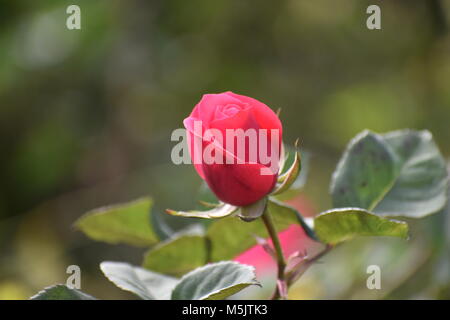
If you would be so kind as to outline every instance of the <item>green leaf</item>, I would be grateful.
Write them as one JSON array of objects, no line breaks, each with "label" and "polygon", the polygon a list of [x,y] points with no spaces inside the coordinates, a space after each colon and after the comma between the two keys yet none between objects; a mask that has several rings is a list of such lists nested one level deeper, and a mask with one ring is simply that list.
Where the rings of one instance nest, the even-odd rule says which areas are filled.
[{"label": "green leaf", "polygon": [[[239,254],[257,244],[255,236],[267,238],[268,235],[265,227],[261,219],[254,220],[250,224],[234,217],[228,217],[223,219],[215,221],[207,230],[207,236],[211,244],[211,261],[231,260]],[[285,230],[291,225],[300,223],[299,216],[295,209],[281,209],[280,203],[271,199],[268,203],[268,209],[271,213],[276,228],[278,232]]]},{"label": "green leaf", "polygon": [[142,268],[125,263],[119,262],[101,262],[100,267],[105,276],[118,287],[122,289],[133,293],[145,300],[158,300],[169,299],[171,292],[179,280],[168,276],[146,270]]},{"label": "green leaf", "polygon": [[[181,232],[169,240],[159,244],[147,252],[144,258],[143,266],[147,269],[172,275],[178,276],[193,269],[202,265],[207,261],[213,261],[213,262],[232,259],[244,251],[257,244],[255,236],[267,238],[268,236],[265,226],[260,218],[249,223],[241,220],[234,216],[228,217],[212,222],[208,229],[205,237],[200,233]],[[293,224],[300,224],[308,235],[313,238],[315,237],[313,232],[297,211],[289,206],[274,199],[270,198],[267,204],[269,210],[271,211],[275,226],[278,232],[283,231]]]},{"label": "green leaf", "polygon": [[320,214],[314,220],[314,229],[318,237],[323,243],[334,244],[351,239],[358,236],[390,236],[404,238],[408,238],[408,226],[406,223],[381,217],[359,208],[343,208],[339,209],[333,209]]},{"label": "green leaf", "polygon": [[444,207],[447,199],[446,192],[448,179],[444,160],[428,131],[419,131],[403,130],[381,135],[366,131],[360,134],[350,142],[333,175],[331,186],[334,207],[358,207],[363,208],[382,216],[402,216],[414,218],[419,218],[437,212]]},{"label": "green leaf", "polygon": [[266,208],[267,202],[267,198],[265,197],[250,205],[244,207],[240,207],[239,210],[238,215],[243,221],[250,222],[260,217],[264,212]]},{"label": "green leaf", "polygon": [[144,268],[155,271],[176,276],[180,276],[206,263],[208,258],[208,242],[202,231],[193,231],[183,232],[175,235],[166,241],[160,243],[146,253],[144,258],[143,265]]},{"label": "green leaf", "polygon": [[113,244],[122,243],[138,246],[149,246],[159,241],[152,228],[150,221],[150,211],[152,203],[151,199],[147,198],[143,198],[132,202],[100,208],[87,213],[78,220],[75,224],[76,228],[82,231],[88,236],[94,240],[101,241]]},{"label": "green leaf", "polygon": [[364,132],[351,141],[339,163],[332,177],[331,191],[333,199],[333,204],[337,207],[346,207],[350,206],[368,209],[372,208],[373,204],[386,192],[387,188],[394,183],[395,177],[395,171],[394,154],[379,135],[367,131]]},{"label": "green leaf", "polygon": [[51,286],[46,288],[30,298],[30,300],[97,300],[91,296],[76,289],[72,289],[62,284]]},{"label": "green leaf", "polygon": [[296,217],[297,223],[302,227],[305,232],[311,239],[318,240],[318,239],[311,225],[314,223],[308,223],[307,221],[296,209],[283,202],[278,201],[276,198],[270,198],[270,202],[269,209],[272,215],[280,217]]},{"label": "green leaf", "polygon": [[273,190],[272,195],[277,195],[282,193],[286,191],[291,187],[298,177],[301,170],[301,164],[300,155],[298,151],[295,151],[294,155],[294,159],[291,165],[287,171],[279,176],[278,178],[278,182],[276,186],[274,192]]},{"label": "green leaf", "polygon": [[183,276],[172,292],[172,300],[215,300],[224,299],[234,294],[251,285],[259,285],[255,278],[254,268],[250,266],[244,265],[235,262],[227,261],[207,265],[197,269]]},{"label": "green leaf", "polygon": [[210,225],[207,231],[207,236],[210,240],[211,246],[211,261],[232,260],[239,254],[257,244],[254,235],[261,237],[266,237],[268,236],[263,223],[260,219],[258,219],[250,223],[245,222],[235,217],[228,217],[217,221]]},{"label": "green leaf", "polygon": [[222,204],[216,207],[206,211],[199,211],[195,210],[189,211],[177,211],[169,209],[166,210],[167,213],[172,215],[185,217],[211,219],[217,218],[221,218],[232,214],[238,210],[238,207],[233,206],[229,204]]},{"label": "green leaf", "polygon": [[427,131],[414,131],[405,130],[388,133],[382,136],[394,152],[396,156],[396,164],[399,170],[395,183],[382,201],[377,204],[373,213],[391,216],[400,215],[415,218],[419,218],[439,211],[444,208],[447,201],[448,175],[445,161],[433,139],[432,134]]}]

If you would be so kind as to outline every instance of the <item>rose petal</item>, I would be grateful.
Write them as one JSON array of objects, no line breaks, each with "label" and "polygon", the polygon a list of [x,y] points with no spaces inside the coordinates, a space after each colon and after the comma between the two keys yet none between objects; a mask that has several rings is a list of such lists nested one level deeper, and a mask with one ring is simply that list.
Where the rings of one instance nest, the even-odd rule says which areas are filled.
[{"label": "rose petal", "polygon": [[282,126],[281,122],[275,112],[265,104],[253,98],[233,93],[234,92],[228,91],[230,92],[226,92],[227,95],[242,102],[252,106],[252,111],[258,124],[260,128],[271,129],[278,129],[280,133],[280,139],[282,135]]},{"label": "rose petal", "polygon": [[214,115],[218,106],[223,105],[223,106],[231,103],[238,104],[243,103],[239,99],[232,97],[228,95],[220,94],[205,94],[200,101],[194,108],[190,116],[203,121],[206,128],[208,128],[211,121],[214,120]]},{"label": "rose petal", "polygon": [[262,198],[272,190],[276,182],[277,175],[261,175],[261,170],[264,166],[256,163],[235,165],[225,164],[209,164],[204,163],[202,167],[206,182],[211,189],[218,197],[221,201],[237,206],[243,206],[251,204]]}]

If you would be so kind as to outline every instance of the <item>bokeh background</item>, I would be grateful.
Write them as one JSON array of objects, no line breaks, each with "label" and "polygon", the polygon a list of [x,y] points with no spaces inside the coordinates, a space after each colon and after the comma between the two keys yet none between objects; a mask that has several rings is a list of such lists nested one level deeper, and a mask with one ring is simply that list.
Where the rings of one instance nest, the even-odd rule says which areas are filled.
[{"label": "bokeh background", "polygon": [[[134,0],[0,0],[0,299],[26,299],[44,287],[67,281],[67,265],[76,264],[82,268],[82,290],[102,299],[134,298],[113,286],[99,271],[98,262],[110,260],[140,263],[144,249],[107,245],[90,240],[71,226],[86,211],[103,205],[131,200],[149,194],[155,199],[154,213],[175,229],[185,222],[164,217],[163,208],[192,208],[202,181],[191,166],[175,166],[170,159],[170,132],[179,127],[203,94],[230,90],[257,98],[275,109],[281,108],[286,143],[291,144],[298,137],[311,158],[307,183],[297,203],[317,213],[330,207],[328,188],[331,174],[348,140],[365,128],[380,132],[404,128],[430,129],[446,158],[450,157],[450,37],[448,31],[450,0],[265,0],[166,0],[162,1]],[[341,246],[308,271],[291,292],[291,298],[409,299],[450,298],[450,222],[444,212],[416,222],[411,221],[413,238],[408,242],[396,239],[361,239]],[[371,4],[379,4],[382,15],[382,30],[369,31],[366,27],[366,8]],[[366,267],[377,263],[382,269],[382,290],[368,290]],[[68,30],[66,9],[72,3],[81,7],[81,30]]]}]

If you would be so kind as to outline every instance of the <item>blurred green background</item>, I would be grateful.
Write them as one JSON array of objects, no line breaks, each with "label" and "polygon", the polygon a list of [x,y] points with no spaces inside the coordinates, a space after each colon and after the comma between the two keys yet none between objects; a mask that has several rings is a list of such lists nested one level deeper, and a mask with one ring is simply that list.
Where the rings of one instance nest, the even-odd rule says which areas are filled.
[{"label": "blurred green background", "polygon": [[[403,128],[430,129],[446,158],[450,157],[450,37],[448,31],[450,0],[315,0],[223,0],[205,1],[91,0],[77,1],[55,0],[0,0],[0,299],[25,299],[46,286],[67,281],[67,265],[78,264],[82,271],[82,290],[100,298],[134,298],[114,287],[101,273],[97,265],[104,260],[127,261],[139,265],[144,250],[96,243],[72,228],[72,223],[85,211],[99,206],[126,201],[145,195],[154,196],[157,216],[167,220],[161,210],[167,207],[188,209],[194,205],[201,181],[191,166],[175,166],[170,161],[171,131],[182,126],[182,122],[204,93],[215,93],[229,90],[259,99],[275,109],[281,108],[285,143],[290,144],[298,137],[311,156],[309,178],[303,192],[317,212],[330,208],[328,189],[330,176],[348,140],[365,128],[380,132]],[[450,223],[445,213],[412,223],[412,239],[408,242],[395,239],[363,239],[343,245],[307,273],[291,291],[292,298],[450,298]],[[366,285],[366,266],[377,263],[382,269],[382,290],[367,290]],[[368,30],[366,9],[371,3],[381,6],[382,30]],[[81,30],[68,30],[66,9],[72,3],[81,7]],[[167,222],[176,227],[181,221],[172,219]]]}]

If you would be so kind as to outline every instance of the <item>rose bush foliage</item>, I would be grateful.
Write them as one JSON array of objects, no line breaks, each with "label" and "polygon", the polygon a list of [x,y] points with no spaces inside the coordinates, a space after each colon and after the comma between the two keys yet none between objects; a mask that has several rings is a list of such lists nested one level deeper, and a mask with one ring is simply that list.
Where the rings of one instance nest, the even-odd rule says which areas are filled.
[{"label": "rose bush foliage", "polygon": [[[334,207],[312,218],[306,218],[294,208],[281,201],[296,196],[304,183],[305,171],[301,171],[300,153],[295,149],[286,157],[282,151],[282,125],[276,114],[266,105],[252,98],[229,92],[205,95],[184,122],[189,138],[189,149],[196,171],[218,198],[220,203],[203,203],[208,207],[203,211],[182,211],[168,210],[168,213],[192,219],[190,227],[179,231],[163,241],[159,239],[151,218],[152,199],[144,198],[128,203],[101,208],[87,213],[76,222],[76,227],[94,240],[148,247],[141,267],[119,262],[103,262],[101,268],[106,277],[120,288],[132,292],[142,299],[223,299],[247,287],[260,285],[251,266],[228,261],[237,258],[242,261],[242,253],[258,244],[278,263],[278,282],[272,299],[285,298],[287,290],[315,261],[340,243],[361,236],[391,236],[407,239],[409,235],[408,225],[401,218],[421,218],[443,210],[447,201],[448,177],[444,160],[429,131],[401,130],[385,134],[381,134],[365,131],[357,135],[348,145],[331,178],[330,191]],[[276,168],[271,174],[262,175],[260,169],[269,167],[261,158],[252,159],[247,148],[243,154],[227,143],[202,134],[210,128],[226,136],[226,129],[274,129],[280,131],[275,140],[270,134],[263,138],[270,151],[279,151]],[[285,241],[280,244],[277,233],[287,230],[301,230],[301,235],[322,248],[313,255],[287,248]],[[31,299],[95,299],[89,295],[62,285],[46,288]],[[210,148],[215,156],[223,157],[224,163],[196,162],[195,144],[203,149]],[[206,228],[196,218],[214,219]],[[202,121],[201,135],[195,129],[195,121]],[[241,163],[226,163],[227,158],[241,161]],[[244,259],[249,265],[253,262]]]}]

